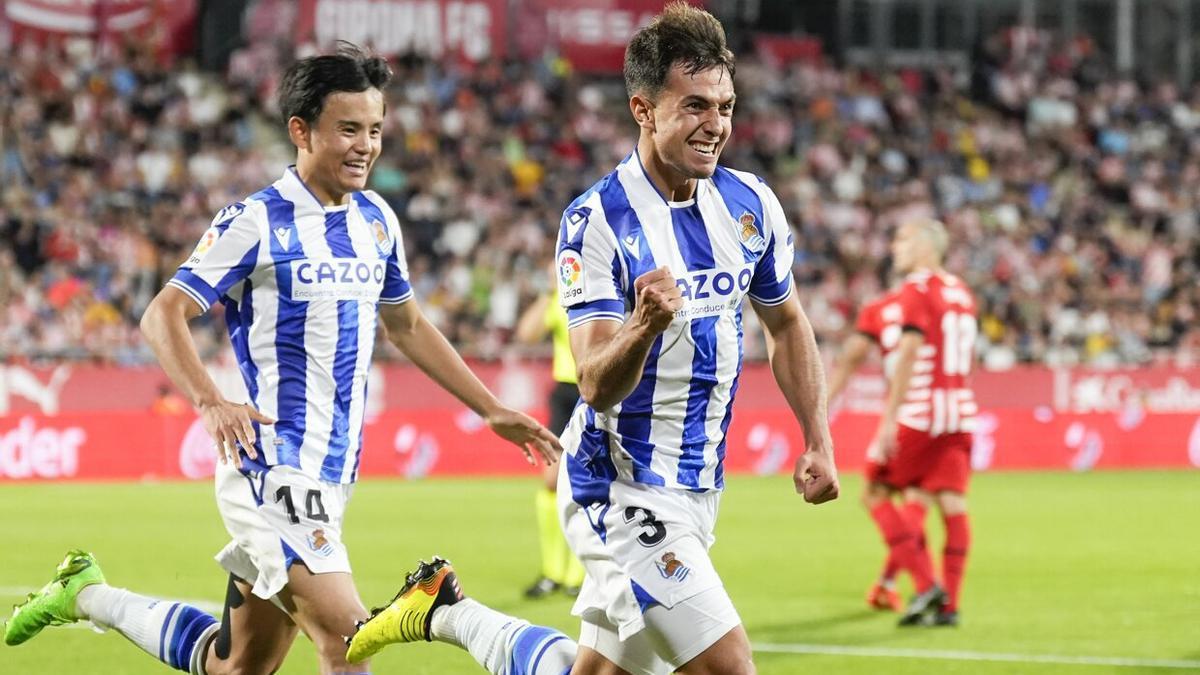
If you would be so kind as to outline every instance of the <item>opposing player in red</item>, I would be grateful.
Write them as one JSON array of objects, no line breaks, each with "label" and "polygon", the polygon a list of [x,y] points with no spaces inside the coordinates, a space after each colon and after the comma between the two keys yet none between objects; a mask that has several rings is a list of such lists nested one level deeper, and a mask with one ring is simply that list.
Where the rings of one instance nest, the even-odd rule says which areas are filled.
[{"label": "opposing player in red", "polygon": [[970,540],[966,495],[970,471],[971,434],[977,407],[967,379],[972,367],[977,329],[975,300],[967,285],[941,267],[949,239],[944,226],[936,220],[924,219],[906,223],[897,230],[892,246],[894,269],[905,277],[897,295],[902,333],[893,355],[891,386],[874,443],[888,461],[881,481],[895,489],[906,491],[911,522],[923,521],[922,505],[936,504],[943,517],[946,533],[943,560],[944,586],[914,577],[918,592],[900,620],[900,625],[958,625],[959,594]]},{"label": "opposing player in red", "polygon": [[[903,605],[895,585],[897,573],[903,570],[910,573],[918,590],[927,590],[934,585],[932,565],[924,548],[924,507],[918,500],[899,509],[894,499],[903,495],[883,480],[889,470],[887,458],[881,456],[878,444],[872,443],[867,449],[864,490],[860,500],[876,524],[889,551],[879,578],[867,592],[867,604],[876,609],[900,611]],[[896,355],[894,351],[900,341],[902,310],[898,300],[898,290],[890,290],[862,307],[858,315],[854,332],[844,342],[831,377],[829,399],[831,406],[847,385],[851,375],[863,365],[875,345],[880,348],[886,378],[891,376]]]}]

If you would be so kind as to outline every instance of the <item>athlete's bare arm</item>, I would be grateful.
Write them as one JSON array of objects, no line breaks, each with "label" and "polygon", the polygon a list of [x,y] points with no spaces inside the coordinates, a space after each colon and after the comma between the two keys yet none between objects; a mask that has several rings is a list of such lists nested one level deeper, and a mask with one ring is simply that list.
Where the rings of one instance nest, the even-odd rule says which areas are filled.
[{"label": "athlete's bare arm", "polygon": [[537,297],[533,303],[523,312],[519,319],[513,335],[514,340],[521,344],[530,345],[535,344],[544,339],[549,332],[545,317],[547,308],[552,299],[549,295],[543,293]]},{"label": "athlete's bare arm", "polygon": [[830,379],[827,400],[831,404],[844,389],[848,383],[851,375],[861,367],[874,343],[864,334],[856,332],[844,341],[841,351],[838,355],[834,371]]},{"label": "athlete's bare arm", "polygon": [[531,464],[536,464],[535,455],[539,455],[547,462],[554,462],[562,450],[556,437],[528,415],[503,406],[473,373],[443,335],[425,316],[414,299],[399,304],[380,304],[380,316],[389,340],[433,380],[486,420],[494,432],[522,449]]},{"label": "athlete's bare arm", "polygon": [[271,425],[273,421],[248,404],[226,400],[203,365],[188,328],[188,322],[202,313],[201,307],[183,291],[168,284],[157,294],[145,311],[140,322],[141,331],[165,372],[196,408],[208,433],[215,441],[221,463],[232,460],[240,469],[241,461],[235,445],[239,442],[252,460],[257,457],[254,445],[256,435],[252,421]]},{"label": "athlete's bare arm", "polygon": [[637,304],[631,318],[623,324],[607,320],[591,321],[571,329],[569,333],[572,351],[576,360],[580,394],[592,409],[601,411],[610,409],[630,394],[641,378],[647,357],[656,338],[665,331],[682,305],[682,294],[670,272],[663,267],[641,275],[635,281]]},{"label": "athlete's bare arm", "polygon": [[874,442],[885,457],[889,457],[894,453],[896,445],[897,422],[898,410],[908,390],[920,346],[924,343],[924,335],[916,330],[906,329],[903,333],[893,355],[895,362],[886,404]]},{"label": "athlete's bare arm", "polygon": [[781,304],[769,306],[752,303],[766,332],[768,354],[775,379],[804,432],[806,451],[797,461],[794,476],[796,489],[803,494],[806,501],[816,504],[836,499],[840,490],[833,454],[833,447],[828,422],[824,373],[812,327],[794,293]]}]

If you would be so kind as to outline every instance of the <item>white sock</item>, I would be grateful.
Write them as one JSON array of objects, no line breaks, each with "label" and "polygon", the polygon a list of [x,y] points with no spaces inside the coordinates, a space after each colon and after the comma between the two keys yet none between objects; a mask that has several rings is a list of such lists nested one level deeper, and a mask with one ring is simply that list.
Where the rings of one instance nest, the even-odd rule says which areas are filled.
[{"label": "white sock", "polygon": [[468,598],[453,605],[441,607],[434,612],[431,623],[431,634],[434,639],[466,649],[478,663],[494,675],[560,675],[574,662],[577,644],[555,629],[531,625],[526,621],[503,614]]},{"label": "white sock", "polygon": [[194,607],[181,603],[155,599],[103,584],[94,584],[81,590],[76,599],[77,613],[103,630],[114,629],[152,656],[182,672],[203,673],[204,650],[220,625],[214,617]]}]

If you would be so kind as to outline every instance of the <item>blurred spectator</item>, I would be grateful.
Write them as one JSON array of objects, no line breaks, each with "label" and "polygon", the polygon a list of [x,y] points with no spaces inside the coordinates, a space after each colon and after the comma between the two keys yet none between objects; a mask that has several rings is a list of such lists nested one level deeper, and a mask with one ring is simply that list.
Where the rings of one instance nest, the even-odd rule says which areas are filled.
[{"label": "blurred spectator", "polygon": [[151,406],[152,414],[162,417],[177,416],[192,413],[192,407],[190,403],[175,391],[169,384],[164,382],[158,388],[156,397]]},{"label": "blurred spectator", "polygon": [[[975,288],[981,305],[980,359],[984,368],[1007,368],[1020,363],[1110,365],[1150,362],[1199,362],[1200,258],[1200,88],[1189,91],[1113,77],[1088,39],[1061,40],[1046,31],[1013,28],[985,42],[972,72],[869,72],[808,63],[777,71],[747,58],[739,64],[736,131],[723,162],[768,177],[797,231],[797,287],[821,341],[839,342],[859,304],[879,292],[887,276],[889,231],[908,217],[930,214],[944,219],[953,237],[947,266]],[[132,44],[116,59],[24,49],[0,58],[0,357],[93,359],[125,364],[152,360],[135,329],[142,309],[191,249],[218,210],[274,178],[293,157],[269,94],[290,54],[266,19],[252,25],[264,37],[234,56],[222,79],[186,66],[164,70],[145,46]],[[518,309],[545,289],[539,262],[551,257],[561,209],[632,149],[635,137],[621,81],[578,77],[563,61],[488,62],[471,69],[401,57],[389,96],[384,152],[372,172],[372,184],[402,216],[413,284],[432,320],[468,355],[495,359],[510,341]],[[196,324],[201,349],[215,349],[220,308]],[[761,344],[750,341],[746,358],[762,358]],[[380,358],[401,357],[384,341]],[[288,3],[267,3],[273,12],[288,12]]]}]

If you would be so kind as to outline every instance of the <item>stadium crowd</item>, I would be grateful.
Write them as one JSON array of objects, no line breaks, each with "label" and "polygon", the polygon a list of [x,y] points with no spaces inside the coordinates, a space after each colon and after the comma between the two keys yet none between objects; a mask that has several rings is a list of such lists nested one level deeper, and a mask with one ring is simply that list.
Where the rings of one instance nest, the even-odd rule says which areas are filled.
[{"label": "stadium crowd", "polygon": [[[1151,362],[1200,363],[1200,222],[1200,90],[1114,77],[1088,40],[1060,41],[1043,32],[1010,29],[980,47],[971,72],[874,72],[816,64],[769,65],[744,54],[738,64],[735,133],[722,162],[767,176],[797,229],[796,273],[802,298],[822,342],[833,345],[852,327],[855,309],[885,285],[891,228],[912,214],[936,214],[953,235],[948,265],[974,288],[982,305],[980,353],[984,367],[1000,369],[1024,362],[1107,366]],[[152,361],[136,329],[140,313],[221,209],[274,179],[293,157],[270,94],[291,51],[263,41],[236,54],[222,78],[162,58],[147,45],[129,44],[117,58],[97,58],[90,49],[16,50],[0,58],[0,356],[11,359],[88,359],[127,364]],[[489,359],[503,354],[522,307],[549,286],[548,265],[562,208],[631,150],[635,137],[620,81],[578,76],[561,59],[481,64],[473,69],[395,58],[383,153],[372,173],[372,186],[389,200],[402,218],[412,280],[425,311],[466,354]],[[201,346],[210,351],[222,344],[219,311],[196,327]],[[378,355],[398,359],[396,350],[382,340]]]}]

